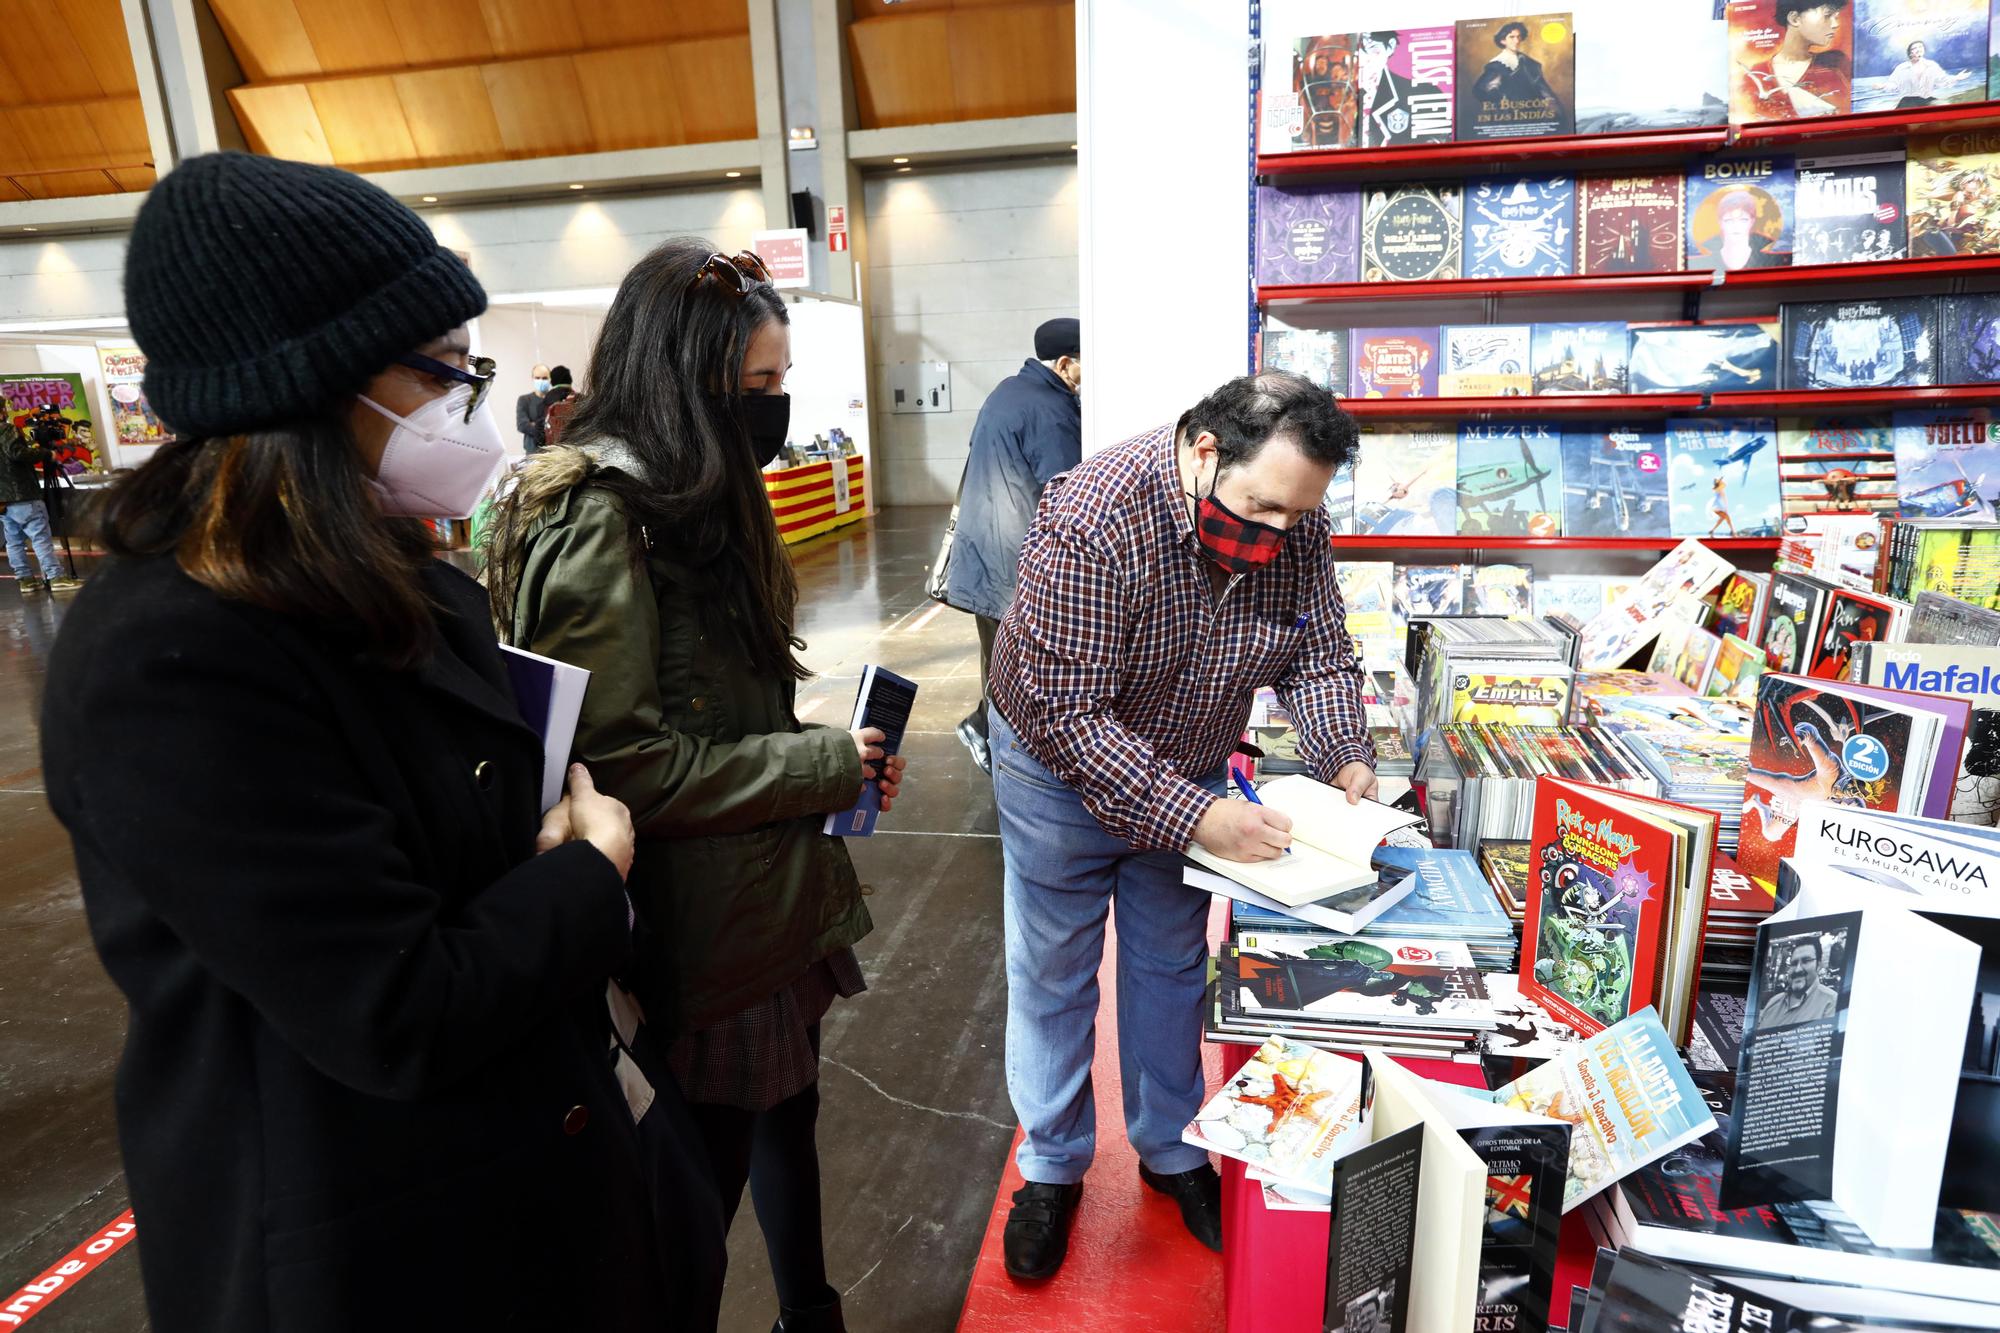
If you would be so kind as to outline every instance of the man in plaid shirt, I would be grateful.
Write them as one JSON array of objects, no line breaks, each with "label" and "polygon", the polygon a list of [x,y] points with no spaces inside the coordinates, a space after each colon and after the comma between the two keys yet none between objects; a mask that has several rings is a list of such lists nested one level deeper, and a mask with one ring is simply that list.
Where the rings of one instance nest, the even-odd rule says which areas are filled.
[{"label": "man in plaid shirt", "polygon": [[1283,854],[1291,821],[1259,804],[1219,798],[1256,688],[1274,685],[1291,709],[1313,771],[1357,799],[1376,790],[1357,665],[1337,590],[1323,495],[1357,448],[1356,425],[1326,391],[1295,375],[1271,372],[1223,384],[1178,421],[1101,453],[1050,483],[1021,553],[1018,594],[995,639],[990,677],[992,757],[1005,860],[1009,1090],[1027,1135],[1016,1157],[1027,1185],[1015,1194],[1003,1246],[1010,1274],[1044,1279],[1059,1268],[1095,1139],[1090,1075],[1106,912],[1117,903],[1119,1026],[1126,1123],[1146,1184],[1175,1198],[1192,1233],[1220,1250],[1220,1182],[1203,1152],[1180,1140],[1204,1093],[1200,1059],[1209,895],[1183,885],[1181,852],[1194,840],[1223,857],[1253,861]]}]

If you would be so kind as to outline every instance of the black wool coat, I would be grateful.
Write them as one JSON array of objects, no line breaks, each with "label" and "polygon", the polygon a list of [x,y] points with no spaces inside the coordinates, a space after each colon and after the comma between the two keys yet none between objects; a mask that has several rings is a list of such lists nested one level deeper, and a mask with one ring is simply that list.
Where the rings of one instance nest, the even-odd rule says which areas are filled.
[{"label": "black wool coat", "polygon": [[423,574],[439,610],[443,648],[412,672],[367,665],[306,624],[215,596],[163,558],[119,562],[97,575],[69,614],[52,656],[42,735],[50,804],[72,835],[89,924],[104,963],[131,1006],[117,1088],[118,1120],[152,1326],[159,1333],[350,1333],[355,1330],[711,1328],[721,1268],[719,1215],[691,1133],[671,1080],[637,1127],[612,1071],[604,982],[628,955],[627,902],[611,863],[582,842],[537,857],[539,738],[518,719],[478,585],[441,563]]}]

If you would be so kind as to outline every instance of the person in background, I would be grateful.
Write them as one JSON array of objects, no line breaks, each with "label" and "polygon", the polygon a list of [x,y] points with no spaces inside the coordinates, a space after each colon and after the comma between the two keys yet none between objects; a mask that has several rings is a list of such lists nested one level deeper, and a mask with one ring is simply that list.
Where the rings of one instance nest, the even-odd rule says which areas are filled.
[{"label": "person in background", "polygon": [[516,403],[515,428],[521,437],[524,453],[531,455],[539,451],[545,443],[540,412],[543,399],[552,387],[549,367],[537,363],[531,370],[533,388],[529,392],[519,396]]},{"label": "person in background", "polygon": [[[44,500],[39,468],[53,459],[49,450],[9,421],[0,420],[0,529],[4,530],[7,560],[23,597],[46,591],[72,591],[81,586],[79,581],[65,576],[57,554],[49,512]],[[29,563],[29,547],[33,548],[36,564]],[[38,563],[41,577],[35,576]]]},{"label": "person in background", "polygon": [[548,376],[550,385],[535,408],[535,423],[538,429],[539,446],[546,449],[548,442],[548,414],[554,406],[570,399],[574,394],[572,371],[565,365],[558,365],[551,369]]},{"label": "person in background", "polygon": [[844,1327],[839,1295],[826,1279],[816,1133],[820,1022],[834,1001],[865,988],[853,947],[872,927],[845,843],[822,832],[827,815],[853,807],[866,779],[879,779],[885,809],[898,793],[904,761],[883,758],[881,730],[840,731],[798,722],[798,586],[759,475],[787,438],[790,333],[786,307],[755,255],[724,256],[690,237],[664,242],[627,274],[607,313],[590,361],[591,394],[580,399],[563,440],[524,465],[517,485],[495,505],[486,552],[494,615],[513,644],[592,671],[576,735],[575,754],[633,811],[638,835],[632,894],[653,946],[640,985],[649,1020],[676,1037],[668,1058],[699,1122],[729,1221],[748,1182],[771,1261],[784,1333],[839,1333]]},{"label": "person in background", "polygon": [[1019,551],[1047,483],[1059,473],[1076,466],[1081,460],[1081,407],[1080,322],[1072,317],[1044,322],[1035,332],[1034,356],[1014,375],[997,386],[981,408],[973,428],[947,579],[947,603],[975,616],[980,643],[981,697],[955,730],[981,769],[990,771],[986,688],[995,632],[1014,596]]},{"label": "person in background", "polygon": [[1126,1126],[1146,1185],[1175,1199],[1190,1233],[1210,1248],[1221,1249],[1220,1181],[1204,1153],[1180,1138],[1202,1102],[1201,1042],[1210,895],[1182,884],[1182,853],[1194,842],[1229,860],[1270,860],[1290,844],[1290,820],[1257,803],[1219,798],[1257,688],[1274,685],[1299,726],[1301,752],[1316,776],[1358,800],[1377,791],[1354,648],[1345,627],[1323,499],[1336,471],[1356,454],[1357,426],[1327,391],[1290,372],[1268,372],[1227,382],[1170,424],[1101,453],[1052,483],[1021,553],[1019,592],[994,641],[990,728],[1004,862],[1008,1087],[1026,1136],[1016,1155],[1023,1179],[1003,1231],[1008,1274],[1035,1281],[1058,1271],[1095,1143],[1090,1069],[1107,910],[1117,908],[1117,996]]},{"label": "person in background", "polygon": [[[520,719],[481,589],[439,558],[423,518],[464,516],[502,462],[505,441],[487,402],[495,367],[470,355],[466,324],[487,306],[482,286],[401,202],[348,172],[247,154],[189,157],[151,189],[130,236],[124,284],[131,331],[148,358],[144,391],[181,433],[108,497],[103,536],[114,557],[69,613],[54,652],[41,734],[49,803],[70,834],[94,943],[131,1012],[117,1083],[118,1123],[151,1328],[166,1333],[513,1328],[530,1319],[598,1333],[715,1328],[724,1253],[712,1183],[688,1139],[659,1139],[670,1118],[693,1134],[670,1075],[647,1076],[610,1021],[606,983],[632,949],[624,880],[634,852],[630,813],[574,766],[565,798],[542,814],[540,736]],[[384,1287],[419,1256],[423,1278]]]}]

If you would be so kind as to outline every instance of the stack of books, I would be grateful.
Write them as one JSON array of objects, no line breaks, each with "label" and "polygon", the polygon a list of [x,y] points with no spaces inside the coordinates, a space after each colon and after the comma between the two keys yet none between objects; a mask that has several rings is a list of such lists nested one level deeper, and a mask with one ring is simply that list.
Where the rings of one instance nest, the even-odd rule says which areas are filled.
[{"label": "stack of books", "polygon": [[1420,619],[1411,623],[1407,654],[1409,673],[1416,686],[1415,748],[1420,758],[1436,728],[1448,724],[1555,726],[1568,721],[1578,640],[1575,631],[1554,620],[1479,616]]},{"label": "stack of books", "polygon": [[1719,845],[1723,853],[1734,856],[1742,821],[1744,784],[1747,775],[1750,736],[1716,732],[1707,734],[1636,732],[1622,736],[1627,749],[1655,776],[1662,798],[1716,813],[1720,818]]},{"label": "stack of books", "polygon": [[[1483,972],[1513,972],[1518,960],[1519,931],[1469,851],[1385,846],[1375,850],[1375,861],[1399,879],[1406,877],[1410,887],[1399,900],[1361,929],[1357,938],[1368,939],[1411,936],[1464,942],[1476,966]],[[1232,938],[1239,944],[1257,936],[1315,931],[1313,924],[1282,911],[1235,902],[1231,904]]]},{"label": "stack of books", "polygon": [[1740,989],[1748,983],[1758,926],[1777,908],[1772,892],[1742,873],[1728,855],[1718,857],[1711,872],[1700,972],[1702,988]]},{"label": "stack of books", "polygon": [[1476,850],[1483,839],[1525,839],[1533,812],[1535,779],[1541,775],[1566,777],[1649,796],[1658,794],[1654,776],[1611,733],[1595,727],[1455,724],[1440,726],[1438,743],[1426,754],[1424,773],[1432,838],[1445,845]]}]

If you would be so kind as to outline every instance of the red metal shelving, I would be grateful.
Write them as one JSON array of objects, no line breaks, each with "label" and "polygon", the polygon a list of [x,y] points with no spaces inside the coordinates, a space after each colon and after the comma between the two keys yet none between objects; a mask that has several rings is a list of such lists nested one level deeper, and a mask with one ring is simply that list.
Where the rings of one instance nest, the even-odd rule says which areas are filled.
[{"label": "red metal shelving", "polygon": [[1995,384],[1839,390],[1806,390],[1723,392],[1710,395],[1707,412],[1717,415],[1760,415],[1926,408],[1978,403],[2000,403],[2000,382]]},{"label": "red metal shelving", "polygon": [[[1543,538],[1466,535],[1444,536],[1423,536],[1388,534],[1336,534],[1330,539],[1335,549],[1386,549],[1438,551],[1461,550],[1552,549],[1593,550],[1669,550],[1679,545],[1685,537],[1566,537]],[[1701,538],[1704,545],[1723,550],[1777,550],[1781,539],[1776,537],[1729,537],[1725,538]]]},{"label": "red metal shelving", "polygon": [[2000,272],[2000,255],[1966,255],[1851,264],[1805,265],[1758,269],[1747,269],[1726,274],[1724,287],[1809,285],[1816,283],[1880,282]]},{"label": "red metal shelving", "polygon": [[1512,140],[1473,140],[1402,148],[1325,150],[1257,156],[1257,173],[1271,176],[1371,174],[1385,170],[1438,168],[1442,174],[1483,166],[1572,161],[1579,159],[1682,155],[1713,152],[1724,147],[1728,139],[1727,126],[1702,127],[1592,135],[1526,137]]},{"label": "red metal shelving", "polygon": [[1773,145],[1831,138],[1846,139],[1901,136],[2000,125],[2000,102],[1983,102],[1882,111],[1798,120],[1751,123],[1735,128],[1734,142],[1741,145]]},{"label": "red metal shelving", "polygon": [[1700,411],[1705,397],[1699,394],[1655,394],[1651,395],[1530,396],[1491,398],[1419,398],[1341,399],[1341,406],[1357,418],[1404,420],[1497,416],[1600,416],[1614,418],[1637,414],[1660,415]]}]

